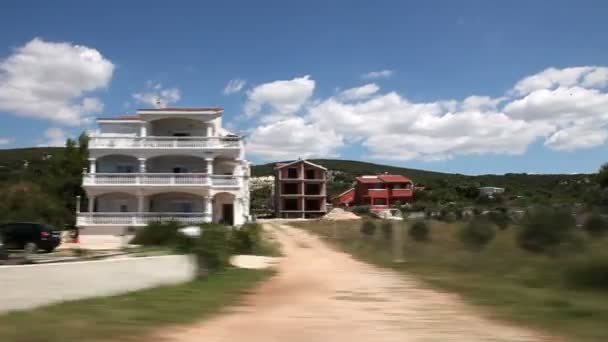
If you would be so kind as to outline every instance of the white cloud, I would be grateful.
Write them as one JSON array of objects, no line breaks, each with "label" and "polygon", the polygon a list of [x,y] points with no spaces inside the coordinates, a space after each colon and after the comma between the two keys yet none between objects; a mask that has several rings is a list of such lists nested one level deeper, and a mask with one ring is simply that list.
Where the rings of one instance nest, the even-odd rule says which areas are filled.
[{"label": "white cloud", "polygon": [[162,84],[158,83],[154,83],[148,80],[145,85],[145,90],[139,93],[133,94],[132,97],[138,102],[154,108],[160,108],[165,107],[180,100],[181,98],[180,92],[178,88],[163,88]]},{"label": "white cloud", "polygon": [[379,86],[374,83],[370,83],[359,87],[352,88],[342,91],[339,95],[339,97],[346,101],[355,100],[359,100],[368,98],[373,95],[379,91]]},{"label": "white cloud", "polygon": [[12,143],[14,140],[14,138],[0,138],[0,145],[6,145]]},{"label": "white cloud", "polygon": [[298,111],[312,95],[315,87],[315,81],[311,79],[309,75],[304,76],[288,80],[280,80],[259,85],[247,92],[247,101],[245,105],[245,114],[250,115],[254,115],[260,113],[265,105],[269,107],[274,117],[292,113]]},{"label": "white cloud", "polygon": [[384,69],[386,70],[373,71],[362,75],[361,77],[364,79],[376,79],[389,78],[394,74],[393,70]]},{"label": "white cloud", "polygon": [[601,87],[605,85],[604,67],[577,67],[562,69],[549,69],[525,78],[504,96],[496,97],[473,95],[460,100],[444,99],[431,102],[414,102],[395,92],[380,93],[379,88],[373,84],[346,90],[330,97],[307,102],[305,106],[286,107],[279,118],[272,111],[260,114],[257,118],[261,124],[252,131],[250,152],[263,158],[288,159],[313,156],[335,156],[340,148],[346,145],[361,144],[370,158],[401,160],[419,159],[426,160],[450,159],[460,155],[483,154],[521,155],[534,141],[541,140],[547,148],[558,150],[574,150],[599,146],[608,142],[608,93]]},{"label": "white cloud", "polygon": [[232,79],[234,80],[230,80],[226,86],[223,91],[224,95],[228,95],[240,92],[242,90],[246,83],[247,82],[241,79]]},{"label": "white cloud", "polygon": [[0,110],[21,116],[45,119],[68,125],[77,125],[81,123],[81,119],[101,110],[103,106],[99,99],[92,97],[83,98],[83,95],[107,87],[112,77],[114,65],[93,48],[62,42],[49,42],[36,38],[15,50],[12,54],[0,61]]},{"label": "white cloud", "polygon": [[45,130],[44,135],[46,139],[44,143],[37,145],[41,147],[46,146],[55,146],[60,147],[65,145],[67,138],[67,134],[63,129],[56,127],[52,127]]}]

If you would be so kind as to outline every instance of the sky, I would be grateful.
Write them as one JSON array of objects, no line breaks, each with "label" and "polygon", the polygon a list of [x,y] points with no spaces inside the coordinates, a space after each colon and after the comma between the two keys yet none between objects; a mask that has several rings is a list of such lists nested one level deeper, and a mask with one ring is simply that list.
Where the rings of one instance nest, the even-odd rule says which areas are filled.
[{"label": "sky", "polygon": [[95,118],[133,113],[139,108],[155,107],[159,99],[164,106],[223,106],[225,127],[246,137],[248,158],[254,163],[318,157],[358,160],[422,169],[469,174],[521,172],[534,173],[564,173],[593,172],[608,159],[608,1],[298,1],[107,1],[100,2],[3,0],[0,9],[0,148],[62,145],[67,138],[95,128]]}]

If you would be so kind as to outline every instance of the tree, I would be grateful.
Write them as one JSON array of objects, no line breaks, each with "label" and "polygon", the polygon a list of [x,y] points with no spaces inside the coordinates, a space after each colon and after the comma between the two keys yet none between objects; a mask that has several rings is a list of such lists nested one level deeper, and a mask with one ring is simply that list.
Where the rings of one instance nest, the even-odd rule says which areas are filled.
[{"label": "tree", "polygon": [[574,218],[567,210],[559,210],[549,207],[538,207],[529,211],[524,218],[522,227],[517,236],[517,241],[520,247],[528,251],[536,253],[541,253],[546,252],[571,239],[575,224]]},{"label": "tree", "polygon": [[424,221],[420,220],[418,220],[412,225],[408,231],[408,235],[415,241],[421,242],[425,242],[430,240],[429,234],[429,230],[428,226]]},{"label": "tree", "polygon": [[584,229],[592,236],[600,236],[608,232],[608,222],[598,213],[594,212],[585,220],[584,225]]},{"label": "tree", "polygon": [[596,177],[597,181],[601,187],[603,189],[608,187],[608,163],[604,163],[600,168]]},{"label": "tree", "polygon": [[495,229],[491,223],[485,218],[475,218],[465,225],[461,230],[459,234],[459,237],[467,249],[478,252],[482,250],[486,245],[494,239],[495,235]]},{"label": "tree", "polygon": [[58,228],[66,223],[65,219],[70,213],[50,194],[46,192],[37,184],[30,182],[20,182],[9,186],[0,193],[0,219],[8,221],[30,221],[55,224]]}]

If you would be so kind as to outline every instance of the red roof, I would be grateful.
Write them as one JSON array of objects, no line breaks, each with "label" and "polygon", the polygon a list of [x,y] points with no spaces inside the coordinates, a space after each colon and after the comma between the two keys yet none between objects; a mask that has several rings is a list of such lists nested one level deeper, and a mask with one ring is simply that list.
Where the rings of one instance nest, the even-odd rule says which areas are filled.
[{"label": "red roof", "polygon": [[140,110],[149,111],[217,111],[222,111],[225,109],[221,107],[166,107],[164,108],[140,109]]},{"label": "red roof", "polygon": [[356,180],[361,183],[396,183],[411,182],[410,178],[400,175],[388,175],[382,174],[384,175],[370,176],[364,176],[356,177]]},{"label": "red roof", "polygon": [[129,114],[127,115],[121,115],[113,117],[107,117],[97,118],[97,120],[138,120],[140,119],[139,115]]}]

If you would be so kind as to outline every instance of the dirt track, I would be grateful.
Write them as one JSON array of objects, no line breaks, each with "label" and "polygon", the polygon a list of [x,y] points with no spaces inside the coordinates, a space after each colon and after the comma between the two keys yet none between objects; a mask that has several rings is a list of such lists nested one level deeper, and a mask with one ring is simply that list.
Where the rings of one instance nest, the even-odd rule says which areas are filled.
[{"label": "dirt track", "polygon": [[286,256],[279,266],[279,274],[247,296],[240,306],[229,309],[223,314],[199,324],[164,331],[160,337],[172,341],[234,342],[238,341],[259,342],[279,341],[300,342],[327,341],[400,341],[460,341],[464,342],[481,341],[554,341],[535,332],[482,318],[456,296],[442,293],[422,287],[415,279],[354,260],[349,255],[335,251],[317,238],[304,231],[278,224],[267,224],[266,228],[273,230],[283,245],[283,251]]}]

